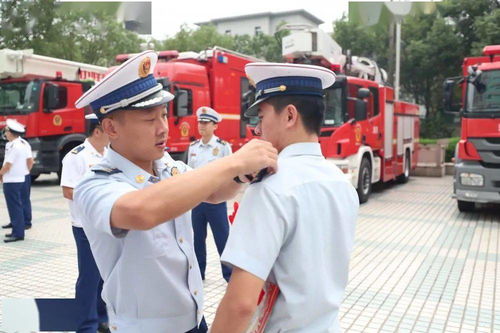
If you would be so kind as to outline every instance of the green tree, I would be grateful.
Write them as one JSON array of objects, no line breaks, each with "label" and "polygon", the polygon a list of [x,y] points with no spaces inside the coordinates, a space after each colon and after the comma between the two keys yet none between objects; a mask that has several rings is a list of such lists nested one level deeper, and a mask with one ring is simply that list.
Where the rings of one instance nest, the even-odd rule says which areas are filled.
[{"label": "green tree", "polygon": [[234,41],[232,36],[220,34],[213,25],[205,25],[196,30],[192,29],[185,25],[183,25],[178,33],[174,37],[166,39],[164,42],[157,42],[157,46],[162,50],[176,50],[180,52],[187,51],[193,51],[198,52],[202,50],[216,46],[232,49],[234,46]]},{"label": "green tree", "polygon": [[[498,0],[445,0],[437,6],[440,14],[453,22],[456,28],[456,32],[461,38],[462,51],[470,51],[474,43],[479,42],[481,39],[480,31],[476,30],[476,21],[487,15],[496,9],[500,8],[500,4]],[[462,56],[471,56],[467,53]]]},{"label": "green tree", "polygon": [[496,8],[491,12],[481,17],[477,18],[474,24],[474,29],[477,36],[477,40],[472,43],[472,50],[471,55],[480,55],[484,46],[489,45],[500,44],[500,9]]},{"label": "green tree", "polygon": [[115,55],[122,53],[138,52],[142,41],[136,33],[127,30],[111,16],[100,12],[67,10],[58,10],[55,0],[25,1],[14,1],[0,2],[0,19],[2,23],[0,27],[0,48],[23,49],[31,48],[37,54],[105,66],[113,65]]}]

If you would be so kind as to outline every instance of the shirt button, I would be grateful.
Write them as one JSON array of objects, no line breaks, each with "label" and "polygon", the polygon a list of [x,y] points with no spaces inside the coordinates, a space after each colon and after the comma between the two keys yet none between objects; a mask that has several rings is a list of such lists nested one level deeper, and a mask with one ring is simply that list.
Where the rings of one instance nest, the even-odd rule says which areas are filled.
[{"label": "shirt button", "polygon": [[189,265],[189,269],[192,269],[192,265]]},{"label": "shirt button", "polygon": [[179,238],[179,243],[183,243],[183,238],[181,238],[183,237]]},{"label": "shirt button", "polygon": [[195,297],[198,293],[197,290],[195,290],[194,293]]}]

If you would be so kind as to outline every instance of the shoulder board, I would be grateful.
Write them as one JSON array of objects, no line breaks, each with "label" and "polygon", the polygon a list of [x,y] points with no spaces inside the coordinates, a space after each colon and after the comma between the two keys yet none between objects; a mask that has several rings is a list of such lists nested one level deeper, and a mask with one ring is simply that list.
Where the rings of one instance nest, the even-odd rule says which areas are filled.
[{"label": "shoulder board", "polygon": [[122,171],[116,168],[97,167],[95,168],[91,168],[91,171],[95,172],[97,174],[106,175],[110,175],[118,173],[121,173]]},{"label": "shoulder board", "polygon": [[228,143],[228,142],[223,140],[219,138],[217,140],[218,144],[219,143],[223,145],[229,144]]},{"label": "shoulder board", "polygon": [[197,139],[199,140],[196,140],[190,143],[190,145],[198,144],[197,143],[201,140]]},{"label": "shoulder board", "polygon": [[261,182],[268,173],[267,168],[264,168],[255,176],[251,182],[251,184],[257,183]]},{"label": "shoulder board", "polygon": [[83,144],[81,145],[80,145],[74,148],[71,152],[71,153],[76,154],[77,154],[82,151],[85,147]]}]

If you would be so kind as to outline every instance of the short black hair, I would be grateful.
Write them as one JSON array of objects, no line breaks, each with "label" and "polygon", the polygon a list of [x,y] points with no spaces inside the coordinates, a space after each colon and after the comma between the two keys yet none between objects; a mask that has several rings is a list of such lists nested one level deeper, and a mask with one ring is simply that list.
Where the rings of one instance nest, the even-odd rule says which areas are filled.
[{"label": "short black hair", "polygon": [[89,121],[88,134],[89,137],[93,135],[96,129],[102,129],[100,122],[91,121],[90,123]]},{"label": "short black hair", "polygon": [[277,113],[281,113],[284,108],[288,105],[294,105],[300,115],[306,131],[309,133],[313,133],[319,135],[324,120],[325,106],[324,99],[318,96],[298,95],[285,95],[281,96],[273,96],[264,102],[273,106]]}]

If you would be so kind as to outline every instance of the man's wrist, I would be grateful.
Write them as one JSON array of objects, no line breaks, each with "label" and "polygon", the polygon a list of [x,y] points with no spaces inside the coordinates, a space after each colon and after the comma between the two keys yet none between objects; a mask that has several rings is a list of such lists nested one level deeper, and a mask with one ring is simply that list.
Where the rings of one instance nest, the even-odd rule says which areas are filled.
[{"label": "man's wrist", "polygon": [[241,173],[240,171],[243,167],[241,161],[237,158],[234,157],[234,155],[231,155],[226,158],[228,163],[226,164],[228,168],[227,173],[233,177],[239,177],[237,176]]}]

